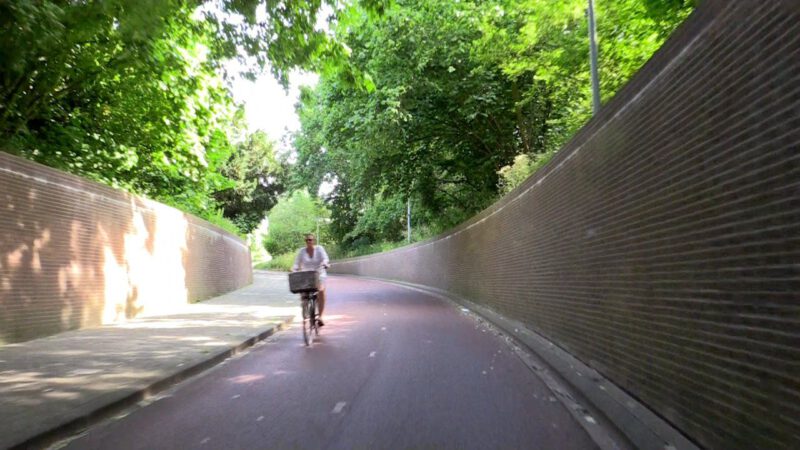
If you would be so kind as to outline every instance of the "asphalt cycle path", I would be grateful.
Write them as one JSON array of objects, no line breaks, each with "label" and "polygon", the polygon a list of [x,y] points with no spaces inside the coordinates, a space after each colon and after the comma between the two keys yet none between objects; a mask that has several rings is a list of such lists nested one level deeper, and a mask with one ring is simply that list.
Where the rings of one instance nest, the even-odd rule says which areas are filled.
[{"label": "asphalt cycle path", "polygon": [[512,350],[507,341],[451,303],[418,291],[378,281],[330,276],[325,325],[311,348],[304,347],[299,321],[246,352],[161,394],[150,403],[99,425],[60,446],[72,449],[306,449],[458,448],[593,449],[596,445],[549,389]]}]

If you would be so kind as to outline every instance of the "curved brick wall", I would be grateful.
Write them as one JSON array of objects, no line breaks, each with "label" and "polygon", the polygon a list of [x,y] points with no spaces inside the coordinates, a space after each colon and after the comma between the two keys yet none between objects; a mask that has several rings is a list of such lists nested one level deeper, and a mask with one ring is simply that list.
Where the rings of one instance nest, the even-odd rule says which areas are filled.
[{"label": "curved brick wall", "polygon": [[246,285],[253,282],[249,247],[238,238],[206,222],[159,203],[137,197],[0,152],[0,314],[0,344],[31,339],[63,331],[122,321],[138,316],[166,313],[189,302],[205,299]]},{"label": "curved brick wall", "polygon": [[401,280],[446,290],[526,323],[608,377],[702,445],[713,448],[800,448],[800,65],[800,4],[794,0],[706,0],[637,76],[545,168],[487,210],[448,233],[426,242],[374,256],[335,262],[332,271]]}]

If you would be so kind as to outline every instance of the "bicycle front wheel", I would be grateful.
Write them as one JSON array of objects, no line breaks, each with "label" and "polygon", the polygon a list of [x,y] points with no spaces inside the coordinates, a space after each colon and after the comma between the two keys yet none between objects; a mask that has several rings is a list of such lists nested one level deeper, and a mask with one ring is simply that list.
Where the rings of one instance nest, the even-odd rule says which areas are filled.
[{"label": "bicycle front wheel", "polygon": [[[319,335],[319,329],[317,321],[318,316],[317,309],[317,301],[316,296],[312,296],[311,300],[308,307],[310,320],[310,331],[314,333],[314,335]],[[310,333],[310,337],[313,341],[313,337]]]},{"label": "bicycle front wheel", "polygon": [[302,302],[302,314],[303,338],[306,346],[310,346],[312,342],[313,338],[312,331],[312,327],[315,320],[312,313],[313,304],[308,298],[304,298]]}]

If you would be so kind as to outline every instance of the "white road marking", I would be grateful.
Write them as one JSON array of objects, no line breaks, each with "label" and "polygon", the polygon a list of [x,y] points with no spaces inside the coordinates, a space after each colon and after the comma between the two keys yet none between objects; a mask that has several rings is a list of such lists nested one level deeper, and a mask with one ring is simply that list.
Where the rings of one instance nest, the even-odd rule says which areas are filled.
[{"label": "white road marking", "polygon": [[231,397],[231,399],[235,399],[240,398],[240,395],[238,394],[235,395]]},{"label": "white road marking", "polygon": [[370,358],[374,358],[376,354],[376,351],[372,351],[369,355]]},{"label": "white road marking", "polygon": [[200,444],[203,445],[207,443],[211,440],[209,437],[207,437],[201,441]]},{"label": "white road marking", "polygon": [[255,420],[259,421],[263,421],[264,420],[264,416],[260,416]]},{"label": "white road marking", "polygon": [[381,330],[384,331],[386,330],[386,327],[382,327]]},{"label": "white road marking", "polygon": [[346,402],[338,402],[335,406],[332,412],[332,414],[339,414],[344,408],[346,404]]}]

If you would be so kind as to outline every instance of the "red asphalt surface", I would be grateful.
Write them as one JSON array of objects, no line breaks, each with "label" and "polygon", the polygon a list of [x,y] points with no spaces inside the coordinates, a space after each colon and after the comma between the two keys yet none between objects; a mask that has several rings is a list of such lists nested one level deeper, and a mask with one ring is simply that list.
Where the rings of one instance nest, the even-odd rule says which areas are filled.
[{"label": "red asphalt surface", "polygon": [[330,277],[325,324],[311,349],[303,345],[301,327],[296,323],[248,351],[163,393],[157,400],[118,419],[107,421],[68,443],[67,449],[404,449],[414,448],[501,449],[595,449],[595,444],[541,380],[515,354],[505,340],[448,302],[410,289],[372,280]]}]

